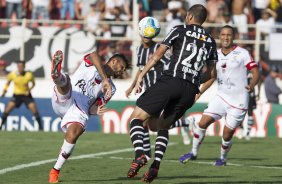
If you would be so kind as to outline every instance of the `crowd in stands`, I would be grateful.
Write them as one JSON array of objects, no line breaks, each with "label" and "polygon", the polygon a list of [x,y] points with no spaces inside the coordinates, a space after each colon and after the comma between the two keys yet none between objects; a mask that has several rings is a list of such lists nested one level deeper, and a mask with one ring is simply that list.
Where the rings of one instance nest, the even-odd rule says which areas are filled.
[{"label": "crowd in stands", "polygon": [[[139,15],[140,19],[146,16],[152,16],[157,18],[162,22],[167,22],[167,26],[162,29],[161,36],[164,36],[174,26],[183,23],[188,9],[195,4],[202,4],[207,7],[209,15],[206,23],[214,23],[219,24],[218,28],[207,28],[216,39],[218,36],[220,25],[231,24],[236,24],[237,32],[237,39],[246,40],[255,38],[255,28],[248,28],[248,24],[256,24],[260,26],[262,39],[268,39],[268,34],[272,32],[282,32],[282,28],[273,29],[272,25],[282,25],[282,0],[138,0],[139,6]],[[0,0],[0,18],[14,20],[25,18],[32,20],[83,20],[85,25],[78,28],[87,30],[98,36],[105,38],[120,37],[129,37],[133,34],[131,25],[125,22],[132,20],[133,1],[129,0]],[[98,47],[104,55],[105,59],[113,53],[117,51],[122,52],[131,58],[130,45],[131,41],[98,41]],[[269,60],[267,49],[263,45],[260,49],[260,61],[264,76],[265,78],[268,74],[272,64]],[[1,21],[1,27],[17,25],[12,23]],[[252,52],[253,50],[252,45],[244,45]],[[107,24],[101,24],[101,22],[110,22]],[[68,24],[65,26],[71,26]]]}]

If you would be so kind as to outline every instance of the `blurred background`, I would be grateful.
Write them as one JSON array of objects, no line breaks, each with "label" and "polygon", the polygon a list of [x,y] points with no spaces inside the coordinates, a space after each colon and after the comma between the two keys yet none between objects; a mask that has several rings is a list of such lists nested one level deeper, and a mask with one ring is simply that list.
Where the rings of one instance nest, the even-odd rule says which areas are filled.
[{"label": "blurred background", "polygon": [[[227,24],[236,27],[236,44],[248,49],[253,58],[259,65],[261,73],[261,80],[256,90],[257,109],[254,110],[256,125],[253,129],[251,135],[256,137],[275,136],[282,137],[282,114],[281,109],[282,97],[279,93],[279,103],[268,103],[265,92],[264,81],[269,75],[273,77],[278,87],[282,89],[282,54],[281,50],[282,40],[282,0],[0,0],[0,92],[4,88],[7,73],[16,69],[15,61],[20,60],[26,61],[26,69],[32,71],[36,78],[36,85],[32,92],[33,97],[37,100],[39,110],[43,117],[45,131],[58,131],[59,119],[53,114],[50,101],[53,85],[50,75],[50,63],[52,54],[59,49],[65,53],[63,68],[64,72],[73,73],[81,61],[84,55],[95,50],[106,60],[117,52],[125,54],[132,63],[133,68],[120,79],[114,79],[117,87],[117,92],[109,106],[117,110],[110,111],[100,118],[94,117],[94,122],[88,130],[119,133],[128,133],[127,125],[130,114],[138,96],[131,96],[128,100],[124,93],[131,83],[137,69],[136,64],[136,47],[141,44],[138,32],[138,23],[144,16],[153,16],[161,22],[161,33],[154,39],[160,42],[172,27],[184,23],[187,10],[194,4],[203,4],[208,10],[209,14],[204,26],[217,41],[220,27]],[[14,111],[12,116],[8,118],[5,130],[36,131],[38,127],[23,105],[19,110]],[[187,115],[193,114],[198,118],[205,107],[209,99],[216,93],[216,84],[214,84],[187,113]],[[0,112],[2,113],[7,102],[13,91],[12,85],[8,90],[7,97],[0,100]],[[209,135],[220,135],[220,130],[212,130]],[[178,130],[175,130],[174,134],[178,134]]]}]

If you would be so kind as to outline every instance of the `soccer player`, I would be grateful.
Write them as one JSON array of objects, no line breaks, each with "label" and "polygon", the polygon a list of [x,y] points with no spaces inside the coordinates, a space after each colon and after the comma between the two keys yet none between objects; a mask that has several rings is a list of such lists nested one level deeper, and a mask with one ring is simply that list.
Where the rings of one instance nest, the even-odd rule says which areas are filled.
[{"label": "soccer player", "polygon": [[51,75],[55,84],[54,91],[52,98],[52,105],[55,112],[58,115],[62,118],[61,127],[65,135],[62,147],[56,163],[49,173],[49,183],[57,183],[60,171],[65,162],[71,154],[79,137],[85,130],[90,115],[100,115],[107,111],[105,104],[110,100],[111,96],[115,93],[116,89],[110,77],[120,77],[129,67],[128,61],[123,54],[114,54],[105,65],[102,65],[101,59],[97,52],[94,52],[85,56],[82,62],[71,78],[66,74],[61,72],[61,66],[63,58],[63,53],[59,50],[54,55],[52,59],[52,64]]},{"label": "soccer player", "polygon": [[13,96],[9,102],[8,103],[1,118],[2,122],[0,126],[1,131],[2,127],[6,122],[7,118],[11,112],[14,108],[19,108],[23,102],[26,106],[32,113],[36,119],[37,122],[39,126],[39,130],[43,130],[41,119],[34,100],[31,94],[31,90],[34,88],[35,84],[34,76],[33,76],[32,72],[28,71],[25,70],[25,61],[23,61],[19,60],[18,62],[17,60],[17,71],[13,71],[8,74],[7,78],[7,82],[4,87],[3,92],[1,97],[4,97],[6,93],[11,82],[15,83],[14,84],[14,89]]},{"label": "soccer player", "polygon": [[[227,25],[223,27],[222,26],[219,37],[222,47],[222,48],[218,50],[218,57],[219,59],[216,65],[217,77],[211,79],[202,85],[200,89],[200,94],[204,93],[217,78],[218,86],[217,95],[210,101],[208,106],[205,110],[199,123],[198,124],[194,123],[193,129],[194,135],[192,148],[191,152],[180,157],[179,160],[182,164],[190,160],[194,160],[197,158],[199,147],[203,140],[204,139],[206,130],[210,124],[223,117],[225,118],[225,123],[222,140],[220,158],[215,161],[214,165],[218,166],[222,166],[226,165],[227,155],[231,148],[232,142],[232,137],[236,129],[243,121],[248,108],[249,94],[253,90],[259,79],[259,71],[257,65],[251,57],[247,50],[233,44],[234,36],[234,31],[233,27]],[[248,84],[247,73],[248,69],[252,73],[253,77]]]},{"label": "soccer player", "polygon": [[142,166],[146,165],[147,161],[143,148],[143,141],[144,133],[143,122],[150,117],[159,117],[158,124],[158,130],[155,147],[154,160],[148,171],[144,175],[142,180],[146,182],[151,182],[157,177],[160,164],[165,152],[167,145],[169,141],[168,130],[172,124],[184,114],[194,103],[195,95],[199,92],[200,76],[200,72],[205,64],[208,68],[202,79],[203,81],[207,80],[213,75],[214,67],[214,63],[217,59],[216,45],[214,39],[206,32],[202,26],[207,16],[207,9],[203,6],[198,4],[193,6],[188,10],[186,18],[186,24],[177,26],[173,28],[163,41],[161,45],[151,57],[138,77],[134,90],[138,92],[143,79],[149,70],[159,62],[168,49],[172,48],[172,55],[170,64],[168,70],[165,70],[159,80],[144,93],[140,97],[137,101],[136,106],[130,118],[130,136],[135,152],[135,157],[128,172],[127,177],[130,178],[135,177]]},{"label": "soccer player", "polygon": [[[137,49],[137,67],[139,67],[139,70],[138,70],[134,80],[130,86],[125,93],[127,98],[130,95],[134,88],[139,75],[141,73],[149,58],[157,49],[160,45],[151,38],[146,38],[140,35],[142,43]],[[170,53],[167,52],[160,60],[161,61],[150,70],[143,79],[143,83],[144,89],[145,91],[155,83],[160,77],[161,76],[164,69],[167,69],[168,65],[169,65]],[[151,154],[149,132],[149,127],[151,131],[156,131],[155,126],[152,124],[156,123],[156,118],[152,117],[149,117],[144,124],[144,144],[143,146],[146,157],[149,159],[151,158]],[[185,127],[189,127],[190,119],[183,120],[185,118],[181,118],[175,122],[171,127],[172,128],[177,127],[181,127],[181,135],[182,133],[184,143],[190,142],[190,140],[188,136],[188,131],[184,130]],[[140,91],[137,92],[141,92],[141,89]]]}]

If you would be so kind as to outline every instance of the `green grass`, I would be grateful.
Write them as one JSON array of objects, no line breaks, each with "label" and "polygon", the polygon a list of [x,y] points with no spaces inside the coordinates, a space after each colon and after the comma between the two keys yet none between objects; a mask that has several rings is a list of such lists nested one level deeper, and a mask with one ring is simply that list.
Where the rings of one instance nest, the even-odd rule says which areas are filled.
[{"label": "green grass", "polygon": [[[208,183],[229,183],[233,184],[242,183],[256,183],[261,184],[282,183],[282,152],[281,139],[274,138],[260,139],[252,139],[248,142],[244,140],[237,140],[235,137],[233,146],[228,158],[229,158],[227,167],[216,167],[209,164],[215,160],[219,155],[221,138],[217,137],[207,137],[202,145],[197,161],[187,163],[186,165],[178,163],[178,157],[184,153],[189,152],[192,146],[184,146],[181,140],[181,136],[170,136],[170,142],[175,144],[169,146],[159,172],[159,176],[153,183],[171,184]],[[101,155],[95,158],[74,159],[67,162],[64,166],[61,172],[60,183],[71,184],[88,184],[93,183],[102,184],[128,184],[141,183],[140,178],[147,168],[142,168],[138,176],[134,179],[127,179],[126,175],[133,157],[133,151],[125,151],[121,153]],[[25,132],[2,132],[0,134],[0,173],[4,168],[8,168],[23,164],[51,159],[56,159],[61,145],[63,141],[63,133]],[[80,155],[88,155],[103,152],[107,152],[120,149],[133,148],[128,135],[117,135],[86,132],[79,140],[72,156],[74,158]],[[49,170],[54,165],[54,161],[41,165],[35,166],[0,174],[0,184],[42,184],[47,183]]]}]

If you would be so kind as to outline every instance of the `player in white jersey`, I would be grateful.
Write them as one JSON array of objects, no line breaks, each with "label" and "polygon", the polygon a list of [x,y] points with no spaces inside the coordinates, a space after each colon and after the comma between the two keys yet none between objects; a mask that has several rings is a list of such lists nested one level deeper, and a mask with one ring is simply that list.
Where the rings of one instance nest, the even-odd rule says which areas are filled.
[{"label": "player in white jersey", "polygon": [[[222,166],[226,165],[227,154],[231,148],[232,142],[232,137],[236,129],[243,121],[248,108],[249,94],[253,90],[259,79],[259,71],[257,65],[253,60],[247,50],[233,44],[234,36],[234,29],[230,26],[223,26],[219,36],[222,48],[218,50],[218,61],[216,65],[218,88],[217,94],[209,103],[208,107],[204,112],[200,121],[198,124],[194,123],[193,128],[194,134],[192,150],[188,153],[183,155],[178,159],[182,164],[190,160],[194,160],[197,158],[199,147],[205,137],[205,133],[208,126],[218,120],[225,116],[225,124],[223,133],[220,158],[213,164],[217,166]],[[197,98],[209,88],[216,78],[212,78],[201,86],[200,90],[200,94]],[[251,71],[253,77],[248,85],[247,70]]]},{"label": "player in white jersey", "polygon": [[51,75],[55,84],[54,91],[52,98],[52,105],[56,114],[62,118],[61,127],[65,135],[62,147],[56,163],[49,173],[49,183],[57,183],[60,171],[60,170],[65,162],[71,154],[79,137],[85,130],[90,115],[100,115],[107,111],[105,105],[110,99],[115,92],[115,87],[110,77],[118,77],[122,75],[129,66],[128,61],[122,54],[116,54],[111,57],[105,65],[102,65],[101,59],[97,52],[94,52],[85,56],[84,57],[83,61],[71,78],[68,75],[61,72],[61,66],[63,58],[63,54],[62,51],[57,51],[52,58],[52,64]]}]

